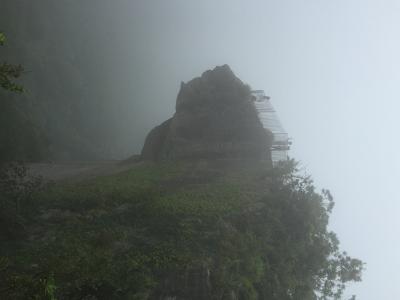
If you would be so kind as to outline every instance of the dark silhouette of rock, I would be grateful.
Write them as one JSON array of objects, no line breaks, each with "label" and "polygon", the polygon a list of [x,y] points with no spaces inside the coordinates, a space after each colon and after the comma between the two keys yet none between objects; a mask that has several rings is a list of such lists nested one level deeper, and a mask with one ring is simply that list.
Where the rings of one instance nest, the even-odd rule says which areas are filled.
[{"label": "dark silhouette of rock", "polygon": [[234,158],[269,159],[269,151],[271,143],[271,133],[265,130],[260,122],[251,99],[250,88],[238,79],[227,64],[202,73],[201,77],[195,78],[187,83],[182,82],[176,103],[176,112],[172,118],[151,130],[146,139],[141,155],[142,159],[149,160],[169,160],[189,158]]},{"label": "dark silhouette of rock", "polygon": [[160,149],[162,149],[169,129],[172,118],[166,121],[160,125],[153,128],[147,136],[146,140],[141,153],[141,158],[145,160],[158,160],[160,153]]}]

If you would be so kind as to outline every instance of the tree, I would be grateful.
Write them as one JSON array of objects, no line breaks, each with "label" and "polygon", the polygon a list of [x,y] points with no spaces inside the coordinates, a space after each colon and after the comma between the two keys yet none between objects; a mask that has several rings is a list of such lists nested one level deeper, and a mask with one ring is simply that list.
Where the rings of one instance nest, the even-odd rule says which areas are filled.
[{"label": "tree", "polygon": [[[3,62],[0,66],[0,86],[4,89],[9,91],[22,93],[24,90],[22,86],[13,82],[12,80],[15,79],[19,78],[23,72],[24,68],[20,65],[16,65],[10,64]],[[6,41],[6,38],[4,33],[0,32],[0,46],[4,45]]]},{"label": "tree", "polygon": [[[33,120],[29,105],[12,94],[20,94],[25,91],[22,85],[15,82],[15,80],[19,79],[24,71],[24,68],[20,65],[16,65],[1,61],[0,66],[0,164],[11,161],[34,160],[40,158],[44,151],[44,137],[40,130]],[[5,33],[0,32],[0,46],[4,45],[6,41]]]},{"label": "tree", "polygon": [[[288,281],[284,272],[282,278],[282,282],[298,282],[290,293],[291,297],[287,298],[287,286],[283,285],[283,290],[280,299],[335,300],[342,299],[347,283],[361,281],[361,276],[364,264],[361,260],[353,258],[339,248],[339,241],[335,233],[328,230],[329,216],[334,206],[333,198],[329,190],[322,190],[322,193],[318,193],[310,176],[299,174],[298,164],[292,160],[281,163],[278,167],[273,169],[271,186],[274,204],[268,207],[280,207],[281,211],[279,215],[284,216],[279,219],[279,228],[283,228],[282,233],[285,251],[280,252],[280,257],[284,262],[280,267],[285,269],[287,262],[293,257],[297,257],[293,266]],[[293,235],[289,241],[285,240],[287,235]],[[270,216],[268,210],[264,217]],[[295,249],[294,253],[290,253],[290,249]]]},{"label": "tree", "polygon": [[[31,156],[30,150],[35,152],[38,147],[35,127],[25,115],[19,104],[15,101],[7,94],[1,94],[0,103],[0,209],[0,223],[3,224],[6,231],[13,232],[15,228],[21,227],[21,206],[29,199],[36,188],[41,184],[39,178],[32,178],[27,175],[27,166],[23,161]],[[14,65],[3,62],[0,66],[0,87],[7,92],[20,93],[24,91],[23,87],[12,80],[21,77],[24,68],[20,65]],[[0,45],[4,45],[6,39],[4,33],[0,32]]]}]

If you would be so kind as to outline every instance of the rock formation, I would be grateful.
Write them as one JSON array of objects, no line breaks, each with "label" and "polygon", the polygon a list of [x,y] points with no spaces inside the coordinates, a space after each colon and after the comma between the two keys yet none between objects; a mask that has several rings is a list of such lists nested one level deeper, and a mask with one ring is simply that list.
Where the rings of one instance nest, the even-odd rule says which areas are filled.
[{"label": "rock formation", "polygon": [[140,157],[145,160],[164,160],[206,158],[233,158],[256,159],[270,159],[269,151],[271,143],[271,133],[264,129],[258,118],[257,113],[251,100],[250,88],[236,77],[228,65],[223,65],[203,73],[201,77],[195,78],[187,83],[182,83],[176,102],[176,111],[173,117],[151,130],[147,137]]}]

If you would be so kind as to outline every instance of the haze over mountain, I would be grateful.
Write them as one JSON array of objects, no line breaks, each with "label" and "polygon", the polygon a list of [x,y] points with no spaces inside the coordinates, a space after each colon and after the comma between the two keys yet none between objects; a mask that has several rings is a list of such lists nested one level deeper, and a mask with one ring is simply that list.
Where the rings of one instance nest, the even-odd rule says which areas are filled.
[{"label": "haze over mountain", "polygon": [[182,80],[193,78],[205,70],[225,63],[229,64],[238,76],[256,89],[266,89],[294,143],[290,154],[302,163],[315,180],[317,186],[330,188],[336,200],[331,226],[340,235],[344,249],[368,263],[363,282],[347,292],[346,297],[356,293],[360,299],[395,299],[400,292],[395,282],[398,277],[400,243],[397,239],[399,225],[397,215],[399,209],[397,183],[400,161],[397,154],[398,102],[399,57],[400,45],[398,41],[400,8],[398,1],[297,1],[204,1],[196,3],[185,1],[104,1],[54,1],[2,0],[0,6],[0,29],[7,34],[7,42],[1,51],[2,58],[12,63],[21,63],[27,71],[21,78],[29,93],[20,97],[29,103],[39,124],[46,129],[53,160],[126,158],[141,151],[147,132],[174,114],[176,97]]}]

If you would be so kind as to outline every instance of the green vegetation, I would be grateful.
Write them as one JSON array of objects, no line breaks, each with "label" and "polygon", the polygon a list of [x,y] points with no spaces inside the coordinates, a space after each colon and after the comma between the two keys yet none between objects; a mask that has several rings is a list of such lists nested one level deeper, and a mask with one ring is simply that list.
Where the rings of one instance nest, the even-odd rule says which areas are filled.
[{"label": "green vegetation", "polygon": [[[22,74],[24,69],[21,65],[15,65],[4,62],[0,62],[0,154],[0,169],[2,164],[9,161],[34,160],[41,158],[44,153],[45,144],[45,140],[40,129],[33,120],[32,114],[30,111],[29,103],[19,98],[15,98],[15,93],[20,94],[24,92],[24,88],[16,82]],[[0,46],[4,45],[6,41],[6,36],[0,31]]]},{"label": "green vegetation", "polygon": [[327,229],[328,217],[333,205],[329,192],[316,193],[310,178],[298,175],[293,161],[272,170],[262,165],[248,164],[240,167],[218,166],[217,162],[198,161],[190,162],[151,164],[139,163],[130,170],[113,176],[101,177],[76,183],[68,182],[52,185],[31,195],[20,215],[25,223],[12,234],[2,227],[0,234],[2,245],[0,256],[0,299],[158,299],[176,295],[180,299],[231,299],[232,294],[241,299],[339,299],[346,282],[360,280],[362,263],[339,251],[337,237]]},{"label": "green vegetation", "polygon": [[[12,79],[16,79],[20,77],[23,71],[23,67],[20,65],[14,65],[6,63],[2,63],[0,66],[0,87],[1,87],[6,90],[14,92],[23,92],[23,87],[13,82]],[[6,41],[6,37],[4,33],[0,32],[0,46],[4,45]]]}]

